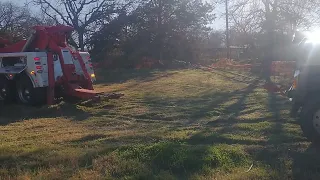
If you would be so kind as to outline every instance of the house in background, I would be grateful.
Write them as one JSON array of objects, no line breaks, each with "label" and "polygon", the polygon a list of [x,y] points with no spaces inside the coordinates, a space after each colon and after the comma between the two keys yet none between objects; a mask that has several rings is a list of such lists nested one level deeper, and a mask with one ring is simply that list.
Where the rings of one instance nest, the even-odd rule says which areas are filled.
[{"label": "house in background", "polygon": [[[230,47],[230,58],[232,59],[239,60],[241,56],[244,52],[247,49],[243,47],[231,46]],[[225,58],[227,57],[227,50],[229,50],[225,47],[221,47],[217,48],[213,48],[212,52],[212,56],[216,59]]]}]

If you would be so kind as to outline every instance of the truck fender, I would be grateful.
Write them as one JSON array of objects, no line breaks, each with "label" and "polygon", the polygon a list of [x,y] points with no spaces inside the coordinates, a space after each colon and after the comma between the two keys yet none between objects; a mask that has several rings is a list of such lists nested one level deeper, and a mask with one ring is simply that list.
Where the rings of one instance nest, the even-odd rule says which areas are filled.
[{"label": "truck fender", "polygon": [[20,79],[21,76],[27,76],[31,82],[34,88],[36,88],[36,82],[35,84],[34,80],[29,73],[23,72],[19,74],[15,77],[15,81],[16,80]]}]

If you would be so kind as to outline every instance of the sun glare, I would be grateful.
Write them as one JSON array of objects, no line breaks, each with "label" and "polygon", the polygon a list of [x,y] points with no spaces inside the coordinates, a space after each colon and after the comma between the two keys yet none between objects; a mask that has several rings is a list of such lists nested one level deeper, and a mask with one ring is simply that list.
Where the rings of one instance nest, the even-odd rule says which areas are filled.
[{"label": "sun glare", "polygon": [[318,43],[320,43],[320,31],[313,31],[309,32],[305,32],[306,38],[307,38],[307,42]]}]

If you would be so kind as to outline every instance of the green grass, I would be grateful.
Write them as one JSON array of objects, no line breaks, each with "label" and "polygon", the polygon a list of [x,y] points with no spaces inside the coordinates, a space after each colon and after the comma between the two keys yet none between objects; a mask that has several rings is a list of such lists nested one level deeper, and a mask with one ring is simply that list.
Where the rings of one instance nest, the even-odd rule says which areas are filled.
[{"label": "green grass", "polygon": [[207,72],[199,70],[161,71],[135,70],[119,70],[98,73],[97,77],[99,80],[95,88],[100,91],[111,92],[121,92],[126,95],[120,100],[104,100],[98,103],[89,105],[75,105],[62,102],[50,107],[35,108],[13,105],[2,108],[0,119],[0,179],[139,179],[202,179],[299,179],[319,179],[320,158],[317,149],[304,138],[296,121],[288,116],[290,106],[284,98],[266,92],[254,78],[247,78],[224,72]]}]

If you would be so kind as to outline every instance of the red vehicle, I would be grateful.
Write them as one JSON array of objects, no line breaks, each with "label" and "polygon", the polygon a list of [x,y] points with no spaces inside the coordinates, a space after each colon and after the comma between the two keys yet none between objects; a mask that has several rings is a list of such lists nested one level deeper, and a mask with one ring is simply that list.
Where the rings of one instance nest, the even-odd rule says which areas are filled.
[{"label": "red vehicle", "polygon": [[97,95],[93,88],[93,82],[96,80],[89,53],[85,52],[79,52],[71,48],[67,43],[67,38],[74,29],[72,27],[61,25],[55,26],[33,26],[34,32],[29,38],[13,44],[6,40],[0,38],[0,99],[6,101],[11,101],[14,97],[23,104],[32,105],[53,104],[56,97],[72,97],[82,99],[90,99]]}]

